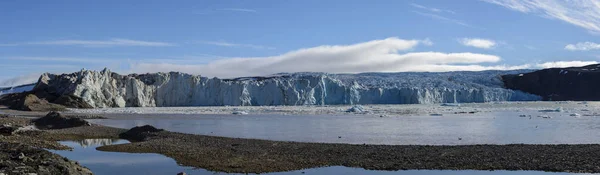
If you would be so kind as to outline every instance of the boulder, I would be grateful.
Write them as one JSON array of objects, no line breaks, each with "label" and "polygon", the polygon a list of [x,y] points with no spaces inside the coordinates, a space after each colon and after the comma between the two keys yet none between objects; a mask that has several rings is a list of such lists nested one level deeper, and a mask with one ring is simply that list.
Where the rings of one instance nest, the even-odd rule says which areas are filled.
[{"label": "boulder", "polygon": [[62,114],[58,112],[53,111],[51,112],[50,112],[44,117],[33,120],[33,124],[40,129],[59,129],[76,127],[83,126],[87,126],[92,125],[83,119],[72,117],[66,117],[62,115]]},{"label": "boulder", "polygon": [[49,103],[47,100],[39,99],[36,95],[28,93],[16,93],[14,94],[10,94],[3,96],[0,100],[0,104],[6,106],[11,109],[17,110],[30,111],[60,111],[65,110],[65,106]]},{"label": "boulder", "polygon": [[355,113],[362,113],[367,111],[363,108],[363,107],[359,105],[356,105],[346,110],[346,112]]},{"label": "boulder", "polygon": [[0,135],[9,136],[14,134],[18,129],[18,127],[14,126],[4,125],[0,125]]},{"label": "boulder", "polygon": [[61,105],[72,108],[93,108],[92,106],[85,102],[82,98],[71,95],[63,95],[51,102],[53,103]]},{"label": "boulder", "polygon": [[152,126],[148,125],[143,125],[145,126],[137,126],[119,135],[120,138],[129,140],[134,141],[144,141],[148,139],[149,137],[156,136],[157,131],[158,132],[165,131],[162,129],[158,129]]}]

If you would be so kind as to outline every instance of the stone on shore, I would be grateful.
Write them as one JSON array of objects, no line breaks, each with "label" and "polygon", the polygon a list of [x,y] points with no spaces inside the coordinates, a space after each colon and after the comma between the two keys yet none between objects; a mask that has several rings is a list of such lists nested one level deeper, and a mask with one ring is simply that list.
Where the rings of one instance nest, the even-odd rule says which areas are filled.
[{"label": "stone on shore", "polygon": [[143,125],[145,126],[137,126],[119,135],[120,138],[129,140],[134,141],[144,141],[148,139],[149,137],[157,135],[154,133],[160,132],[165,130],[161,129],[158,129],[152,126],[148,125]]},{"label": "stone on shore", "polygon": [[88,126],[92,125],[83,119],[79,118],[70,118],[63,116],[61,113],[53,111],[51,112],[50,112],[44,117],[37,119],[33,120],[33,124],[40,129],[59,129],[76,127],[83,126]]}]

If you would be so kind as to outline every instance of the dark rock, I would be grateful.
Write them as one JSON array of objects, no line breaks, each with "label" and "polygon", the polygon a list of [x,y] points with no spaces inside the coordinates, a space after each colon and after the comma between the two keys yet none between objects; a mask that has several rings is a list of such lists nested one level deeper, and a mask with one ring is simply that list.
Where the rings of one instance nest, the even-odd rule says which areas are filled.
[{"label": "dark rock", "polygon": [[154,133],[164,131],[163,129],[158,129],[152,126],[148,125],[143,125],[145,126],[137,126],[119,135],[120,138],[129,140],[134,141],[144,141],[148,139],[148,138],[157,135]]},{"label": "dark rock", "polygon": [[10,94],[3,96],[0,100],[0,105],[4,105],[11,109],[17,110],[30,111],[60,111],[65,110],[65,106],[49,103],[47,100],[39,99],[36,95],[25,92],[27,93],[20,93]]},{"label": "dark rock", "polygon": [[91,124],[84,120],[80,118],[69,118],[64,116],[58,112],[51,111],[53,112],[50,112],[44,117],[37,119],[33,120],[33,122],[36,126],[37,127],[41,129],[58,129],[76,127],[83,126],[87,126],[91,125]]},{"label": "dark rock", "polygon": [[176,175],[188,175],[184,172],[181,172]]},{"label": "dark rock", "polygon": [[0,125],[0,135],[9,136],[14,134],[14,132],[19,128],[14,126]]},{"label": "dark rock", "polygon": [[52,101],[53,103],[62,105],[67,107],[76,108],[93,108],[92,106],[85,102],[82,98],[71,95],[63,95],[59,97],[56,100]]},{"label": "dark rock", "polygon": [[600,100],[600,91],[597,90],[600,88],[600,64],[595,64],[582,67],[558,68],[545,69],[533,72],[513,75],[503,75],[502,79],[506,88],[517,90],[541,96],[543,100],[558,101],[572,100],[579,101],[591,101]]}]

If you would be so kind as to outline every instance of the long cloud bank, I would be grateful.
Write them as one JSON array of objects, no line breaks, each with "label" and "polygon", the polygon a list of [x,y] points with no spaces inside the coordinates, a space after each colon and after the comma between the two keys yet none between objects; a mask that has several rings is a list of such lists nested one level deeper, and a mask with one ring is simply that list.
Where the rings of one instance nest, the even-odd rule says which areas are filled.
[{"label": "long cloud bank", "polygon": [[318,72],[341,73],[376,72],[428,71],[482,70],[495,69],[511,69],[515,67],[503,66],[481,66],[480,63],[495,63],[501,60],[499,56],[465,52],[461,53],[419,52],[406,52],[414,49],[419,45],[430,45],[429,41],[417,40],[405,40],[397,38],[389,38],[381,40],[376,40],[349,45],[333,45],[313,47],[290,52],[281,55],[268,57],[236,58],[223,59],[206,64],[188,65],[165,63],[135,63],[131,65],[132,72],[153,72],[160,71],[164,72],[176,70],[182,72],[204,75],[204,76],[225,78],[232,77],[266,75],[284,72]]},{"label": "long cloud bank", "polygon": [[[173,60],[169,59],[159,59],[127,60],[125,64],[130,65],[125,69],[117,68],[117,72],[126,73],[146,73],[175,71],[212,77],[229,78],[236,77],[268,75],[285,72],[317,72],[340,73],[380,72],[429,72],[462,71],[501,70],[526,69],[534,69],[556,67],[565,67],[580,66],[599,63],[594,61],[563,61],[527,64],[521,65],[500,65],[501,57],[494,55],[465,52],[459,53],[427,52],[414,52],[419,45],[425,48],[433,43],[428,40],[406,40],[393,37],[385,39],[365,42],[348,45],[330,45],[301,49],[275,56],[259,57],[221,58],[212,62],[202,63],[194,59]],[[68,63],[79,63],[83,61],[89,61],[93,58],[51,58],[29,57],[19,57],[14,59],[37,60]],[[33,82],[36,76],[29,75],[0,82],[0,86],[7,86],[23,84],[25,79]],[[95,59],[94,65],[109,65],[114,64],[115,60],[105,59]]]}]

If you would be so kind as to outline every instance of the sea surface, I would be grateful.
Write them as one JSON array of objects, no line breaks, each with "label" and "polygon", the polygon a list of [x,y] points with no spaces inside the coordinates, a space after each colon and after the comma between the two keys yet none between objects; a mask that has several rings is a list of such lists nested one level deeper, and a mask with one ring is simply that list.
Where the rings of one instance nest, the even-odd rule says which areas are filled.
[{"label": "sea surface", "polygon": [[114,114],[107,115],[112,119],[89,120],[93,123],[120,128],[130,128],[135,126],[150,125],[171,131],[196,134],[241,138],[248,138],[287,141],[362,144],[411,145],[457,145],[480,144],[595,144],[600,143],[600,120],[599,116],[570,116],[570,113],[558,112],[542,112],[536,111],[522,112],[503,111],[469,114],[445,114],[441,116],[411,116],[383,117],[368,115],[276,115],[272,114],[254,115],[222,115],[188,114]]}]

